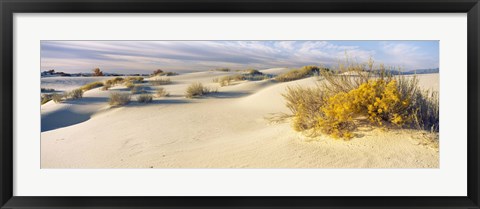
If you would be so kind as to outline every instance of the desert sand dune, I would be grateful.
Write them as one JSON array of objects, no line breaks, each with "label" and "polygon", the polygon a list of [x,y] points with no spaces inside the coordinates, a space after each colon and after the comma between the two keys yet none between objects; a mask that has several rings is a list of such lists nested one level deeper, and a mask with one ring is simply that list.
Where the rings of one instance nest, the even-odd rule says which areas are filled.
[{"label": "desert sand dune", "polygon": [[[237,82],[229,86],[221,87],[211,80],[217,77],[236,73],[209,71],[171,76],[172,84],[161,86],[171,93],[171,97],[157,98],[150,104],[140,104],[134,101],[125,107],[109,108],[107,102],[109,92],[123,90],[123,86],[107,91],[96,89],[86,92],[83,99],[73,102],[58,104],[51,102],[42,106],[41,161],[41,168],[374,168],[435,168],[439,166],[439,155],[438,150],[422,142],[425,132],[408,130],[385,131],[377,129],[360,131],[360,136],[349,141],[335,140],[328,137],[309,138],[292,130],[289,122],[273,124],[264,118],[271,113],[289,112],[281,95],[287,86],[301,85],[306,86],[315,85],[317,78],[310,78],[284,83],[278,83],[271,80]],[[188,99],[183,96],[186,88],[193,82],[200,82],[212,88],[218,88],[219,92],[200,99]],[[438,85],[438,74],[422,75],[419,82],[427,88]],[[261,71],[270,74],[283,71],[284,67]]]}]

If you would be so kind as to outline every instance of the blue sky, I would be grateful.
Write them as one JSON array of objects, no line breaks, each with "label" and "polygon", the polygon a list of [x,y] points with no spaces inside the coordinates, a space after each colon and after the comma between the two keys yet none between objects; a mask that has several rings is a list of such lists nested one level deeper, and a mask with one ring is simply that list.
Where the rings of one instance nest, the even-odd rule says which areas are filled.
[{"label": "blue sky", "polygon": [[103,72],[118,73],[150,73],[156,69],[183,72],[200,71],[224,67],[228,67],[233,69],[287,67],[300,67],[306,65],[322,65],[331,66],[345,59],[346,53],[351,61],[364,62],[370,58],[374,59],[376,64],[382,63],[387,66],[400,67],[407,71],[416,69],[439,68],[439,41],[434,41],[41,41],[41,71],[52,69],[69,73],[80,72],[90,72],[94,68],[99,67]]}]

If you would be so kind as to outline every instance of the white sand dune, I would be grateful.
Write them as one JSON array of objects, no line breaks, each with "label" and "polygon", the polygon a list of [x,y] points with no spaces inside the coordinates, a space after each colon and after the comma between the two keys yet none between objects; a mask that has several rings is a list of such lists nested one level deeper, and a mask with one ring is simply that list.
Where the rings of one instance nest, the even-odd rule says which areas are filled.
[{"label": "white sand dune", "polygon": [[[96,89],[86,92],[83,99],[70,103],[59,104],[51,103],[42,106],[41,161],[41,168],[375,168],[434,168],[439,166],[439,156],[438,151],[423,144],[422,131],[411,131],[403,130],[395,131],[369,130],[359,131],[361,137],[346,141],[323,137],[313,140],[293,131],[289,123],[272,124],[265,119],[270,113],[289,112],[281,95],[289,85],[299,85],[304,86],[315,85],[315,77],[284,83],[279,83],[269,80],[240,82],[224,87],[212,82],[213,78],[235,73],[210,71],[171,76],[172,84],[161,86],[171,93],[172,97],[156,98],[152,104],[141,104],[133,102],[126,106],[117,108],[109,108],[106,102],[109,92]],[[200,99],[186,99],[183,95],[188,85],[194,82],[201,82],[208,86],[219,88],[219,93]],[[438,82],[438,75],[424,75],[420,82]],[[122,91],[121,86],[108,91]]]}]

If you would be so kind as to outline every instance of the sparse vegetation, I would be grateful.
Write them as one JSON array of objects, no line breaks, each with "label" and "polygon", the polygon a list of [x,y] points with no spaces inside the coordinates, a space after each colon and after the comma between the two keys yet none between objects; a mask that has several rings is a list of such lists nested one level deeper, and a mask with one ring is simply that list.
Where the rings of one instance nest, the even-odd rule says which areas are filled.
[{"label": "sparse vegetation", "polygon": [[55,93],[51,95],[51,99],[56,103],[60,103],[64,100],[64,96],[61,94]]},{"label": "sparse vegetation", "polygon": [[102,71],[98,68],[94,68],[96,69],[93,69],[93,76],[103,76],[104,75]]},{"label": "sparse vegetation", "polygon": [[[312,137],[322,134],[326,134],[336,138],[348,139],[354,137],[354,132],[360,124],[368,124],[379,127],[397,127],[421,129],[438,131],[439,126],[438,105],[438,94],[425,92],[419,89],[416,77],[408,78],[401,76],[394,76],[386,74],[374,75],[367,73],[356,73],[354,77],[349,74],[333,74],[325,70],[322,74],[325,78],[324,82],[313,88],[297,87],[289,87],[284,95],[287,102],[287,106],[292,112],[294,130],[303,132]],[[373,63],[365,65],[358,64],[354,65],[341,66],[339,71],[352,70],[348,72],[366,72],[373,67]]]},{"label": "sparse vegetation", "polygon": [[134,85],[131,89],[131,93],[133,94],[144,93],[146,92],[144,88],[143,87],[138,85]]},{"label": "sparse vegetation", "polygon": [[202,86],[204,85],[200,83],[194,83],[189,86],[188,87],[186,91],[186,97],[189,98],[194,98],[203,96],[210,93],[214,93],[218,91]]},{"label": "sparse vegetation", "polygon": [[69,92],[68,93],[68,99],[73,99],[73,100],[82,98],[83,96],[83,90],[81,89],[76,89],[74,90],[73,90]]},{"label": "sparse vegetation", "polygon": [[252,74],[238,74],[225,76],[218,78],[216,78],[212,81],[220,84],[220,86],[227,86],[231,84],[232,82],[239,81],[247,80],[251,81],[255,81],[269,79],[270,77],[269,75],[254,73]]},{"label": "sparse vegetation", "polygon": [[131,98],[130,94],[126,93],[125,93],[114,92],[110,94],[109,101],[109,105],[112,106],[121,106],[125,105],[129,103]]},{"label": "sparse vegetation", "polygon": [[157,78],[154,80],[150,80],[149,83],[154,86],[163,85],[171,84],[171,82],[170,78],[165,78],[159,77],[161,78]]},{"label": "sparse vegetation", "polygon": [[104,85],[103,82],[97,81],[95,82],[89,83],[79,88],[82,90],[85,91],[91,90],[91,89],[100,87]]},{"label": "sparse vegetation", "polygon": [[143,77],[137,76],[131,76],[133,77],[128,77],[124,79],[124,82],[138,83],[142,83],[144,79]]},{"label": "sparse vegetation", "polygon": [[102,86],[101,90],[105,91],[111,88],[112,84],[108,82],[107,82]]},{"label": "sparse vegetation", "polygon": [[140,103],[151,103],[153,99],[153,96],[151,94],[147,94],[145,93],[137,96],[137,101]]},{"label": "sparse vegetation", "polygon": [[152,73],[153,76],[158,75],[164,72],[162,71],[164,70],[158,69],[156,70]]},{"label": "sparse vegetation", "polygon": [[42,105],[52,100],[52,95],[50,94],[44,94],[42,95],[41,96],[41,105]]},{"label": "sparse vegetation", "polygon": [[134,88],[135,84],[133,82],[129,81],[125,81],[124,84],[126,88],[130,89]]},{"label": "sparse vegetation", "polygon": [[123,83],[125,80],[124,78],[120,77],[116,77],[112,79],[110,79],[105,81],[105,86],[110,86],[107,88],[110,88],[112,86]]},{"label": "sparse vegetation", "polygon": [[329,69],[325,68],[320,68],[316,66],[305,66],[299,69],[295,69],[285,73],[279,75],[274,79],[280,82],[285,82],[302,79],[305,78],[316,75],[319,75],[321,71],[329,71]]},{"label": "sparse vegetation", "polygon": [[159,97],[164,97],[169,96],[169,93],[163,88],[161,87],[157,89],[156,92],[156,96]]}]

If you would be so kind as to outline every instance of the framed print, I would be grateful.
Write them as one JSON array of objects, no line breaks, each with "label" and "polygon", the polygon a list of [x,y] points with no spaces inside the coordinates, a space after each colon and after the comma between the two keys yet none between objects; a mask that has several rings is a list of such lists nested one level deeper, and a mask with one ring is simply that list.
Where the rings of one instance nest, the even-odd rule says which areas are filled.
[{"label": "framed print", "polygon": [[478,46],[478,1],[338,1],[258,1],[254,2],[192,1],[175,2],[158,0],[138,2],[128,1],[2,1],[1,53],[2,75],[1,208],[204,208],[208,207],[235,208],[315,207],[322,208],[479,208],[478,183]]}]

